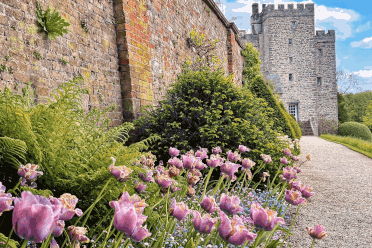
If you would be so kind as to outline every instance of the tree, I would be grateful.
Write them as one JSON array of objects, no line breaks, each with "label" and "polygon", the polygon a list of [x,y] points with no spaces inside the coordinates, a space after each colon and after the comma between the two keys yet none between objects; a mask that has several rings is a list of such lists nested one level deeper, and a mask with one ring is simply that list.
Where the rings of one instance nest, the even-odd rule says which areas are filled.
[{"label": "tree", "polygon": [[349,116],[347,110],[345,106],[346,103],[344,98],[342,94],[338,93],[337,92],[338,98],[338,120],[340,123],[341,124],[348,121],[349,120]]},{"label": "tree", "polygon": [[349,89],[354,91],[352,92],[356,93],[359,89],[360,92],[364,90],[363,89],[359,87],[356,86],[358,86],[360,82],[359,83],[360,78],[359,75],[351,73],[347,74],[341,69],[339,67],[336,71],[336,77],[338,88],[338,92],[342,94],[346,94]]},{"label": "tree", "polygon": [[372,130],[372,99],[366,109],[365,116],[363,116],[363,124],[365,124],[368,128]]}]

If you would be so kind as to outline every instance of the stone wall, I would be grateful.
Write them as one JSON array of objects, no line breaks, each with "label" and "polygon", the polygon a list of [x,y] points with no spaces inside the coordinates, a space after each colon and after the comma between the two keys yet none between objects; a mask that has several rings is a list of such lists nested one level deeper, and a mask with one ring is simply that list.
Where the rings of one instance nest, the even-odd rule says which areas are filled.
[{"label": "stone wall", "polygon": [[[0,5],[0,63],[8,67],[12,67],[13,74],[6,71],[0,73],[0,90],[6,86],[11,89],[18,89],[19,94],[27,82],[32,82],[32,87],[36,89],[38,102],[50,95],[51,91],[63,83],[82,73],[85,78],[85,87],[90,88],[91,94],[84,97],[83,102],[84,109],[88,111],[93,107],[103,107],[115,103],[119,108],[109,116],[112,120],[112,125],[123,123],[122,108],[122,100],[120,86],[120,80],[118,68],[118,59],[114,18],[114,10],[112,2],[102,1],[68,0],[64,1],[52,0],[38,0],[45,11],[48,5],[54,10],[55,6],[66,20],[70,22],[69,33],[52,41],[48,40],[41,34],[37,33],[36,19],[35,14],[36,0],[1,0]],[[86,34],[81,26],[81,20],[87,20],[89,30]],[[39,61],[34,55],[36,51],[43,58]],[[60,62],[62,58],[70,62],[65,65]],[[5,56],[11,56],[7,62]]]},{"label": "stone wall", "polygon": [[[187,39],[194,28],[200,33],[204,33],[208,39],[219,39],[216,49],[216,54],[223,64],[226,74],[235,73],[234,82],[241,87],[243,65],[244,61],[241,52],[243,45],[238,36],[239,31],[234,23],[226,19],[213,0],[114,0],[67,0],[63,1],[53,0],[39,0],[45,11],[49,4],[53,10],[56,5],[63,17],[70,22],[69,33],[52,41],[46,39],[43,34],[37,33],[35,12],[37,0],[2,0],[0,4],[0,63],[12,68],[13,72],[0,72],[0,89],[7,87],[18,90],[19,94],[26,83],[31,82],[37,93],[37,101],[40,102],[61,84],[80,74],[85,78],[84,86],[90,89],[90,95],[83,97],[83,108],[88,111],[93,107],[103,107],[115,103],[118,107],[114,113],[110,113],[111,125],[117,125],[125,121],[131,121],[139,116],[140,107],[150,104],[155,105],[163,98],[170,85],[181,71],[183,63],[194,54],[187,44]],[[85,32],[80,23],[86,19],[89,31]],[[43,58],[39,61],[34,55],[36,51]],[[61,63],[62,58],[70,63],[65,64]],[[11,56],[9,60],[4,59],[7,55]]]},{"label": "stone wall", "polygon": [[182,66],[186,59],[194,55],[187,42],[191,32],[194,28],[199,33],[205,33],[207,39],[219,39],[216,48],[216,54],[223,63],[223,67],[227,74],[235,72],[234,82],[241,87],[243,63],[244,61],[241,52],[243,46],[238,37],[239,32],[234,23],[228,22],[213,0],[175,0],[171,1],[159,0],[116,0],[115,8],[118,24],[118,37],[117,42],[119,46],[120,72],[122,84],[122,90],[124,101],[124,118],[129,121],[138,118],[141,106],[151,104],[155,106],[164,97],[169,86],[177,79],[177,75],[181,72]]}]

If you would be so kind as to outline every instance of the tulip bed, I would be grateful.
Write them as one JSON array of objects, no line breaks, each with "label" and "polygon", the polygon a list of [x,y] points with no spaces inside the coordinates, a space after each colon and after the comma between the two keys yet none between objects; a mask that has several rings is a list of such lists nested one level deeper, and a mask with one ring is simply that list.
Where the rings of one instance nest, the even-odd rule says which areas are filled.
[{"label": "tulip bed", "polygon": [[[12,223],[1,223],[12,227],[8,237],[1,235],[0,247],[17,247],[17,242],[10,238],[13,232],[23,240],[21,246],[23,248],[32,242],[43,247],[80,247],[80,243],[87,247],[172,247],[176,248],[209,247],[281,247],[290,233],[295,217],[289,229],[284,228],[286,211],[290,204],[298,205],[296,216],[301,205],[306,204],[306,199],[314,194],[311,188],[295,180],[302,164],[311,158],[311,154],[307,155],[307,159],[299,165],[294,164],[300,160],[291,153],[299,147],[298,140],[291,141],[288,137],[277,134],[281,142],[288,144],[288,148],[282,149],[283,157],[278,161],[281,165],[274,176],[264,171],[265,165],[273,162],[270,155],[261,154],[262,161],[254,161],[241,157],[249,153],[250,149],[242,145],[234,152],[228,150],[226,159],[220,156],[221,150],[218,146],[213,149],[209,158],[207,149],[201,148],[195,152],[191,150],[178,158],[180,151],[172,146],[168,152],[172,158],[165,164],[161,161],[155,167],[155,157],[150,153],[146,156],[142,156],[134,165],[146,170],[146,173],[140,173],[137,178],[131,178],[132,170],[124,166],[115,166],[116,160],[112,157],[112,164],[107,168],[112,175],[95,202],[84,212],[76,207],[78,200],[76,196],[66,193],[57,198],[50,196],[49,198],[26,191],[21,192],[20,197],[12,197],[12,193],[19,191],[19,186],[35,187],[35,180],[43,174],[37,165],[31,164],[21,165],[18,170],[18,174],[21,178],[15,188],[6,193],[6,189],[0,181],[0,213],[13,210]],[[87,237],[86,221],[96,203],[100,201],[107,185],[112,180],[123,182],[129,182],[138,193],[130,195],[125,188],[119,197],[109,202],[112,212],[106,213],[111,222],[104,232]],[[149,184],[154,183],[160,186],[159,194],[163,197],[157,202],[149,206],[143,197]],[[313,239],[312,247],[316,238],[320,239],[328,235],[319,224],[315,229],[306,228]],[[210,180],[213,169],[222,172],[218,181]],[[261,182],[255,183],[251,180],[256,173],[262,173]],[[66,228],[66,222],[71,220],[75,214],[80,218]],[[64,242],[58,244],[55,239],[63,234]],[[264,191],[257,189],[258,184],[266,183]],[[281,183],[274,185],[276,177],[281,177]],[[208,172],[203,179],[201,170]],[[84,222],[79,221],[85,216]]]}]

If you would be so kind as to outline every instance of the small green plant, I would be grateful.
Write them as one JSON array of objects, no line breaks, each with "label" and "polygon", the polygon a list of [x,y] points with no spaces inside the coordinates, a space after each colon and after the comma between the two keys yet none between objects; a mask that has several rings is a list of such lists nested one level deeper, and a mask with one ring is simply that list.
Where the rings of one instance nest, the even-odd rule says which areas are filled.
[{"label": "small green plant", "polygon": [[85,19],[81,21],[81,26],[85,33],[87,33],[89,31],[88,26],[87,19]]},{"label": "small green plant", "polygon": [[36,59],[41,60],[42,58],[40,54],[41,53],[35,52],[34,53],[35,58],[38,58]]},{"label": "small green plant", "polygon": [[7,56],[6,54],[5,59],[7,62],[10,58],[10,56],[8,55]]},{"label": "small green plant", "polygon": [[43,11],[41,6],[39,2],[37,2],[37,7],[35,11],[39,29],[39,32],[43,32],[47,34],[48,39],[53,40],[55,40],[57,36],[63,36],[63,34],[67,34],[68,30],[69,31],[66,27],[70,26],[70,23],[66,21],[61,17],[59,12],[57,10],[57,6],[51,14],[51,10],[49,6],[45,12]]},{"label": "small green plant", "polygon": [[70,62],[63,57],[61,59],[61,63],[63,63],[65,65]]},{"label": "small green plant", "polygon": [[206,10],[208,14],[209,16],[210,14],[210,9],[208,8],[206,8]]},{"label": "small green plant", "polygon": [[14,26],[10,27],[14,30],[16,30],[16,27]]},{"label": "small green plant", "polygon": [[1,64],[0,67],[0,72],[2,72],[6,70],[7,70],[7,66],[3,64]]},{"label": "small green plant", "polygon": [[11,66],[12,67],[8,67],[8,72],[11,74],[13,74],[13,67]]}]

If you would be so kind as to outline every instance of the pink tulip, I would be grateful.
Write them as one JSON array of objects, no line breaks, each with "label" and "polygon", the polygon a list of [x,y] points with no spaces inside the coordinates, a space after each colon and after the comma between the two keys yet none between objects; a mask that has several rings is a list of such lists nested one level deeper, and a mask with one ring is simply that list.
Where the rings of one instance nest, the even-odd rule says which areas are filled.
[{"label": "pink tulip", "polygon": [[76,214],[77,216],[81,216],[83,214],[82,210],[77,208],[75,210],[75,207],[78,201],[78,198],[75,196],[68,193],[64,193],[66,194],[61,195],[59,199],[63,205],[62,204],[62,209],[60,214],[59,217],[60,220],[68,221],[69,220]]},{"label": "pink tulip", "polygon": [[167,163],[168,163],[168,165],[176,166],[178,169],[182,169],[183,167],[182,161],[179,159],[175,157],[170,159],[169,159]]},{"label": "pink tulip", "polygon": [[141,242],[144,239],[152,235],[150,234],[152,233],[149,233],[146,226],[145,227],[139,226],[139,228],[138,226],[132,235],[131,238],[137,242]]},{"label": "pink tulip", "polygon": [[283,182],[285,181],[289,182],[291,179],[295,179],[297,178],[296,173],[296,171],[292,169],[294,168],[289,168],[285,167],[287,168],[283,168],[283,175],[280,175],[280,178],[281,176]]},{"label": "pink tulip", "polygon": [[11,206],[12,202],[13,202],[13,198],[11,194],[9,193],[5,193],[5,191],[6,187],[0,182],[0,216],[1,216],[3,212],[12,210],[14,207],[15,206]]},{"label": "pink tulip", "polygon": [[302,189],[303,185],[301,182],[297,181],[295,182],[291,181],[289,184],[289,190],[295,189],[301,192],[301,187]]},{"label": "pink tulip", "polygon": [[40,243],[44,241],[48,236],[51,232],[54,225],[57,221],[62,208],[62,203],[56,198],[52,199],[48,199],[43,196],[34,195],[28,191],[23,191],[21,194],[21,198],[14,198],[14,206],[12,220],[14,231],[19,237],[23,239],[27,239],[36,243]]},{"label": "pink tulip", "polygon": [[241,161],[241,158],[239,153],[235,151],[233,154],[231,150],[230,149],[227,153],[227,156],[229,160],[235,163],[236,162]]},{"label": "pink tulip", "polygon": [[159,175],[158,177],[157,175],[156,181],[161,187],[166,189],[167,188],[174,182],[174,180],[164,175]]},{"label": "pink tulip", "polygon": [[255,202],[251,204],[251,207],[250,216],[254,223],[253,223],[258,230],[270,231],[273,230],[276,224],[285,224],[284,219],[279,217],[277,217],[277,212],[270,210],[267,206],[265,210],[260,204],[259,204]]},{"label": "pink tulip", "polygon": [[175,157],[177,157],[179,155],[180,151],[178,149],[171,147],[170,146],[169,152],[170,156]]},{"label": "pink tulip", "polygon": [[262,181],[265,182],[267,177],[268,177],[271,175],[267,172],[263,172],[262,174],[263,178]]},{"label": "pink tulip", "polygon": [[187,180],[188,184],[193,186],[194,185],[200,180],[200,178],[192,173],[189,172],[187,178]]},{"label": "pink tulip", "polygon": [[177,191],[182,190],[180,188],[173,184],[170,186],[170,191],[173,193]]},{"label": "pink tulip", "polygon": [[295,162],[299,161],[299,158],[297,156],[292,156],[292,158],[291,156],[292,160],[297,161]]},{"label": "pink tulip", "polygon": [[195,158],[195,157],[191,155],[187,156],[185,155],[180,156],[182,157],[183,167],[187,169],[191,169],[195,168],[195,166],[197,158]]},{"label": "pink tulip", "polygon": [[207,212],[209,213],[213,213],[214,211],[218,210],[218,207],[216,203],[214,198],[210,196],[211,197],[208,197],[204,195],[203,199],[201,203],[201,207]]},{"label": "pink tulip", "polygon": [[240,245],[244,244],[246,240],[251,241],[255,240],[257,236],[257,234],[252,233],[248,231],[240,217],[236,215],[234,215],[233,220],[230,221],[230,220],[224,212],[220,211],[219,214],[220,215],[221,223],[219,227],[219,233],[222,238],[226,241],[232,244],[236,245]]},{"label": "pink tulip", "polygon": [[50,243],[50,248],[59,248],[59,246],[57,242],[56,242],[54,238],[53,237]]},{"label": "pink tulip", "polygon": [[172,203],[170,207],[170,214],[174,217],[178,219],[180,221],[184,219],[187,215],[189,212],[189,210],[187,206],[184,202],[176,202],[175,198],[173,198],[172,201]]},{"label": "pink tulip", "polygon": [[301,188],[301,192],[303,197],[308,198],[315,194],[316,193],[312,192],[312,187],[310,187],[306,185],[307,186],[305,186]]},{"label": "pink tulip", "polygon": [[210,158],[211,159],[207,159],[207,165],[210,167],[216,168],[216,167],[221,165],[222,162],[223,164],[224,159],[222,158],[218,155],[216,155],[212,154]]},{"label": "pink tulip", "polygon": [[145,182],[155,182],[154,178],[151,176],[153,176],[153,172],[152,170],[147,170],[146,173],[146,175],[142,174],[144,173],[140,173],[138,174],[139,178]]},{"label": "pink tulip", "polygon": [[59,237],[62,233],[64,229],[65,225],[65,222],[62,220],[57,220],[54,227],[52,234],[53,237]]},{"label": "pink tulip", "polygon": [[300,173],[302,171],[295,166],[292,168],[297,172],[295,173]]},{"label": "pink tulip", "polygon": [[242,170],[245,169],[251,169],[256,163],[251,160],[247,158],[244,158],[242,162]]},{"label": "pink tulip", "polygon": [[216,154],[222,153],[222,151],[220,147],[214,147],[216,148],[212,148],[212,151],[215,155]]},{"label": "pink tulip", "polygon": [[284,148],[286,149],[282,149],[282,151],[285,155],[289,156],[293,155],[291,153],[291,150],[288,148]]},{"label": "pink tulip", "polygon": [[221,210],[223,210],[228,214],[234,215],[244,210],[243,207],[240,206],[240,199],[236,196],[229,197],[223,193],[222,193],[219,206]]},{"label": "pink tulip", "polygon": [[213,219],[210,214],[205,214],[202,218],[198,211],[193,211],[194,219],[192,220],[194,225],[195,230],[196,230],[204,234],[210,234],[214,227],[217,221],[217,219]]},{"label": "pink tulip", "polygon": [[306,227],[306,229],[310,236],[317,239],[321,239],[327,237],[328,233],[324,231],[326,230],[320,225],[322,224],[317,225],[314,229],[312,228]]},{"label": "pink tulip", "polygon": [[221,165],[221,176],[226,175],[229,177],[232,182],[236,180],[235,172],[237,172],[240,166],[240,165],[232,163],[228,161],[227,161]]},{"label": "pink tulip", "polygon": [[118,201],[112,201],[108,204],[113,208],[114,208],[114,202],[118,202],[118,204],[130,204],[134,206],[137,214],[142,214],[144,210],[144,208],[148,206],[145,202],[145,200],[141,199],[138,195],[134,194],[135,195],[130,196],[128,192],[123,192]]},{"label": "pink tulip", "polygon": [[68,229],[68,234],[74,246],[74,247],[78,248],[80,247],[80,243],[89,243],[90,240],[85,236],[87,229],[83,227],[69,226]]},{"label": "pink tulip", "polygon": [[208,158],[207,152],[208,154],[208,149],[206,148],[201,148],[195,153],[195,157],[200,158],[201,158],[201,160],[205,158]]},{"label": "pink tulip", "polygon": [[272,162],[271,156],[270,155],[260,154],[261,158],[263,159],[265,163],[270,164],[268,163]]},{"label": "pink tulip", "polygon": [[135,191],[140,194],[142,193],[146,193],[145,190],[147,186],[148,185],[144,185],[146,184],[139,182],[141,183],[137,183],[134,187]]},{"label": "pink tulip", "polygon": [[280,158],[280,162],[286,165],[287,165],[291,162],[289,161],[288,161],[286,157],[282,157],[284,158]]},{"label": "pink tulip", "polygon": [[126,167],[127,166],[114,166],[114,165],[116,161],[117,160],[112,157],[111,158],[113,162],[109,167],[110,172],[118,181],[122,182],[126,182],[129,178],[129,176],[132,172],[132,170],[131,169]]},{"label": "pink tulip", "polygon": [[160,166],[155,167],[155,175],[165,174],[163,173],[165,173],[165,169],[162,165],[158,165]]},{"label": "pink tulip", "polygon": [[239,148],[238,148],[241,153],[248,152],[250,151],[250,149],[242,145],[239,145]]},{"label": "pink tulip", "polygon": [[299,192],[290,190],[286,190],[285,195],[285,200],[290,203],[294,205],[304,204],[307,205],[307,203],[305,199],[301,197],[303,195]]},{"label": "pink tulip", "polygon": [[34,164],[29,163],[25,165],[20,165],[19,169],[18,170],[18,175],[22,177],[23,178],[21,184],[21,186],[25,186],[27,184],[25,183],[30,183],[35,181],[37,176],[42,175],[43,175],[43,172],[35,170],[39,169],[39,166]]},{"label": "pink tulip", "polygon": [[200,170],[204,170],[202,169],[207,168],[207,165],[205,164],[200,160],[195,164],[195,169]]}]

